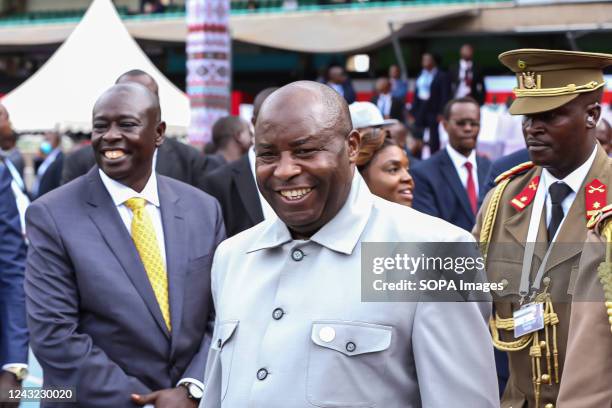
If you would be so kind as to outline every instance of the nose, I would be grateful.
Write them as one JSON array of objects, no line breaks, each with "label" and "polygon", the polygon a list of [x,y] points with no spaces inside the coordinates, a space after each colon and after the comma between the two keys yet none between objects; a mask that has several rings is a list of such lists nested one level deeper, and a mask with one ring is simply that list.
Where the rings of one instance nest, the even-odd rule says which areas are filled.
[{"label": "nose", "polygon": [[120,130],[117,125],[112,124],[104,134],[102,137],[105,142],[110,142],[120,140],[122,136],[121,135]]},{"label": "nose", "polygon": [[406,183],[410,185],[411,186],[413,186],[414,182],[412,177],[409,172],[408,169],[402,169],[400,175],[400,180],[402,183]]},{"label": "nose", "polygon": [[281,180],[287,181],[301,173],[301,168],[296,164],[291,156],[291,152],[282,152],[278,163],[274,171],[273,176]]},{"label": "nose", "polygon": [[531,116],[525,116],[523,119],[523,124],[522,122],[523,130],[524,134],[526,135],[530,134],[534,134],[542,131],[542,124],[540,120]]}]

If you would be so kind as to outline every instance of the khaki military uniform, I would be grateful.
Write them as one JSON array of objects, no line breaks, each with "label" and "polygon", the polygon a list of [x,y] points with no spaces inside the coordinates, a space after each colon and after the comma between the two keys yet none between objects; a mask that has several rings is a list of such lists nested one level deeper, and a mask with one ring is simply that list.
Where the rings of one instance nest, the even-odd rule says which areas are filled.
[{"label": "khaki military uniform", "polygon": [[[513,344],[509,353],[510,377],[501,404],[502,408],[544,407],[549,408],[555,406],[564,369],[571,308],[571,298],[574,292],[583,243],[586,237],[586,226],[585,187],[596,178],[607,186],[612,180],[608,158],[602,147],[598,146],[595,159],[563,222],[546,264],[543,282],[549,282],[547,291],[551,296],[551,309],[547,314],[552,324],[528,338],[517,341],[511,328],[513,314],[520,306],[519,288],[523,257],[532,211],[531,202],[520,211],[511,205],[512,200],[520,196],[535,178],[541,175],[542,168],[534,166],[522,174],[512,177],[501,194],[497,213],[491,225],[490,244],[488,248],[486,267],[490,282],[501,282],[505,284],[504,290],[494,293],[494,301],[498,323],[506,323],[507,329],[498,328],[493,322],[492,332],[498,339],[500,344]],[[541,215],[531,272],[530,283],[534,279],[548,246],[545,214]],[[477,217],[477,223],[473,231],[476,238],[482,241],[484,219],[496,190],[494,188],[487,196]]]},{"label": "khaki military uniform", "polygon": [[[562,379],[557,406],[561,408],[591,408],[612,407],[612,383],[610,379],[612,368],[612,264],[601,265],[605,260],[608,240],[601,232],[605,226],[612,227],[612,207],[593,227],[588,233],[575,286],[575,300],[571,313],[564,375]],[[612,203],[612,189],[608,189],[608,203]],[[609,285],[607,294],[604,293],[604,282]],[[612,166],[609,166],[608,174],[612,173]]]}]

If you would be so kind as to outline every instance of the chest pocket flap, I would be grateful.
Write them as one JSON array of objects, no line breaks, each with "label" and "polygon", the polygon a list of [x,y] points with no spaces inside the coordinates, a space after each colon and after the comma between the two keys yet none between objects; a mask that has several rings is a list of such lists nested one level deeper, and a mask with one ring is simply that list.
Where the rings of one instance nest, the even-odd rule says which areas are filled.
[{"label": "chest pocket flap", "polygon": [[213,341],[212,348],[221,349],[225,343],[230,340],[236,329],[238,325],[238,320],[227,320],[219,322],[216,332],[216,337]]},{"label": "chest pocket flap", "polygon": [[330,320],[321,320],[313,322],[311,334],[311,340],[319,346],[337,351],[345,355],[350,356],[383,351],[390,347],[392,336],[392,327],[383,325],[359,322]]}]

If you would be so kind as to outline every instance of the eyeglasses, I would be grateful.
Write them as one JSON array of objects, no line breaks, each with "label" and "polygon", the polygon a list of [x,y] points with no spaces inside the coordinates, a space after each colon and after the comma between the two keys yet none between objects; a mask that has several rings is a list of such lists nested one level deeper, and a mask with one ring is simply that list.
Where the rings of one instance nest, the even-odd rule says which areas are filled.
[{"label": "eyeglasses", "polygon": [[460,127],[464,127],[469,124],[472,127],[480,127],[480,122],[470,120],[466,119],[461,119],[463,120],[451,120],[454,124]]}]

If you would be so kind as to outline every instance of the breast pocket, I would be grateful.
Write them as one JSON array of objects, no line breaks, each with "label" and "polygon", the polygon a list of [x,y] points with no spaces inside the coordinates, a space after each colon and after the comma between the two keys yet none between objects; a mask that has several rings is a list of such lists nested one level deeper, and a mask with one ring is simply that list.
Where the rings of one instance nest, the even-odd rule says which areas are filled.
[{"label": "breast pocket", "polygon": [[239,322],[235,320],[220,321],[215,331],[215,337],[212,342],[211,347],[211,353],[217,353],[220,364],[221,374],[221,400],[224,400],[228,388],[233,359],[234,346],[236,342],[235,335]]},{"label": "breast pocket", "polygon": [[310,403],[319,407],[375,407],[372,396],[384,389],[386,360],[391,343],[393,329],[389,326],[359,322],[320,320],[312,323],[307,378],[307,398]]}]

